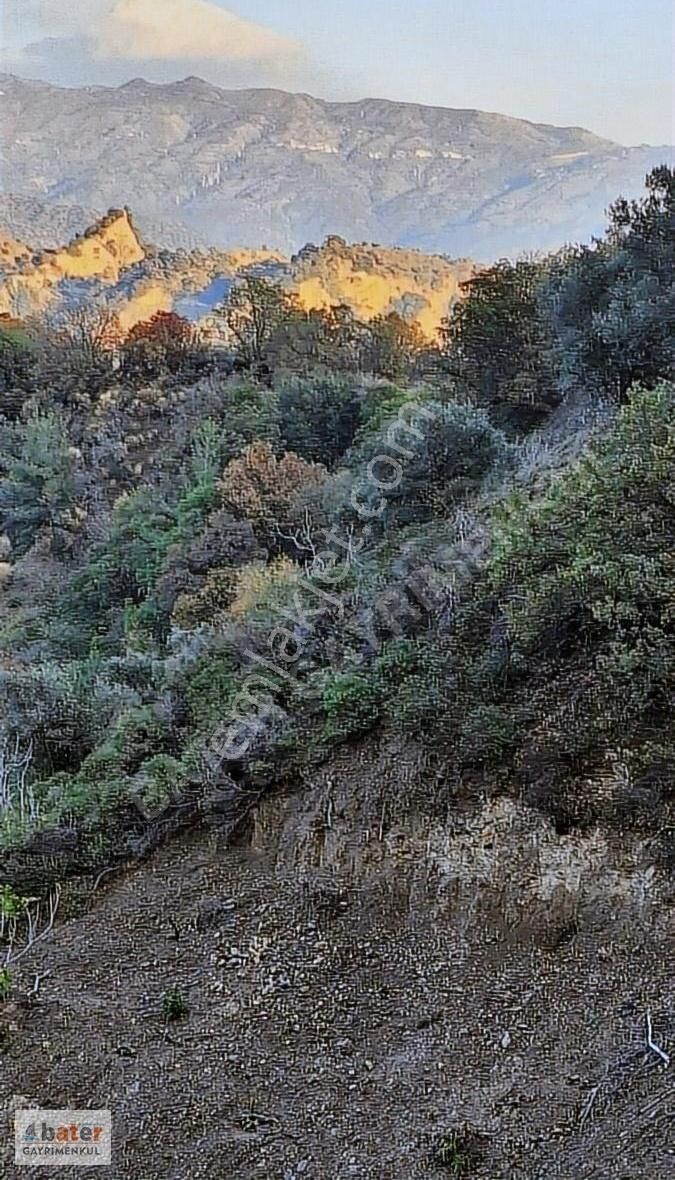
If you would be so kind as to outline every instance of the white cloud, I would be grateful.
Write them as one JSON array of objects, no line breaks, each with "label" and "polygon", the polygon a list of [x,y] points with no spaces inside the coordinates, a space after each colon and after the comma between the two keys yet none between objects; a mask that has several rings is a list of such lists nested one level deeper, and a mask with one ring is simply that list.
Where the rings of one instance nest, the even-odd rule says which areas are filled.
[{"label": "white cloud", "polygon": [[83,71],[103,76],[122,67],[123,62],[164,64],[211,63],[211,69],[226,73],[228,67],[263,66],[278,74],[300,65],[305,60],[302,44],[262,25],[244,19],[210,0],[0,0],[5,6],[5,23],[9,33],[10,50],[7,55],[18,67],[40,62],[47,70],[50,63],[63,72],[66,56],[71,55],[74,74],[79,78]]},{"label": "white cloud", "polygon": [[96,37],[96,53],[103,58],[174,60],[188,59],[250,61],[301,55],[301,45],[265,27],[243,19],[207,0],[117,0],[104,16]]}]

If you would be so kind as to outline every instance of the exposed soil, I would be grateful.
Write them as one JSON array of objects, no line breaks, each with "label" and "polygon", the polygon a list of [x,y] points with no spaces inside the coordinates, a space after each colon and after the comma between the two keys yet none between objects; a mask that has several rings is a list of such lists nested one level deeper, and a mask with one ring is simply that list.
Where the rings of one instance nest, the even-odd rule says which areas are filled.
[{"label": "exposed soil", "polygon": [[[654,1042],[671,1057],[675,1051],[675,1003],[672,986],[672,893],[650,864],[649,847],[613,848],[598,834],[558,838],[539,816],[504,800],[445,821],[385,822],[370,786],[326,777],[312,791],[264,803],[238,847],[223,848],[217,832],[197,832],[172,842],[142,865],[104,880],[77,916],[63,921],[22,960],[14,998],[0,1007],[0,1103],[8,1115],[16,1103],[113,1109],[115,1180],[345,1180],[349,1177],[408,1180],[450,1175],[431,1160],[439,1136],[459,1128],[470,1137],[475,1157],[467,1176],[488,1180],[673,1180],[675,1144],[669,1136],[675,1104],[675,1069],[646,1045],[646,1014],[651,1014]],[[178,985],[190,1009],[182,1019],[167,1023],[162,1010],[163,992]],[[3,1138],[0,1175],[15,1176],[8,1136]],[[81,1169],[43,1167],[41,1175],[61,1180]],[[25,1000],[36,974],[43,976],[37,999]]]}]

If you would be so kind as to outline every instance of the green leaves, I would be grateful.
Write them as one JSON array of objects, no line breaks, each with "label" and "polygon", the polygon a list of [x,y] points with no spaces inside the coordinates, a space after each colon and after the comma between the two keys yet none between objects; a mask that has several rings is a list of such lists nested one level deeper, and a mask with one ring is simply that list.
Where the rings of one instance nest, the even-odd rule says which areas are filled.
[{"label": "green leaves", "polygon": [[614,725],[639,727],[651,709],[654,722],[675,686],[675,501],[670,500],[675,478],[675,386],[662,384],[651,391],[635,389],[611,433],[547,492],[542,500],[513,500],[495,519],[494,541],[488,571],[492,587],[505,602],[509,638],[514,650],[525,656],[533,674],[544,656],[560,662],[574,660],[579,668],[590,669],[609,716],[620,685],[622,718],[614,717]]},{"label": "green leaves", "polygon": [[338,739],[342,740],[359,736],[371,730],[379,721],[381,697],[377,687],[370,678],[353,671],[331,673],[325,681],[321,701],[326,720],[324,725],[323,734],[327,739]]},{"label": "green leaves", "polygon": [[32,414],[25,424],[15,427],[9,436],[5,453],[0,455],[0,466],[5,468],[5,475],[0,484],[0,531],[9,535],[16,553],[26,553],[42,529],[49,528],[53,533],[73,531],[77,526],[77,518],[74,512],[77,496],[76,461],[69,439],[67,424],[63,417],[55,411]]},{"label": "green leaves", "polygon": [[0,1003],[8,999],[11,992],[12,984],[12,974],[9,968],[3,966],[0,970]]}]

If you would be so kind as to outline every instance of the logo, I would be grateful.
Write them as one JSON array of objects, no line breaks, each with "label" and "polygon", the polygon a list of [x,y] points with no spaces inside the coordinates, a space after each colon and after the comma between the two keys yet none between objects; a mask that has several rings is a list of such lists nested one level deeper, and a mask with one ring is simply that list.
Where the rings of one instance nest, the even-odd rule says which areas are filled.
[{"label": "logo", "polygon": [[20,1166],[105,1166],[111,1164],[111,1112],[107,1110],[50,1110],[35,1108],[24,1108],[15,1111],[15,1165]]}]

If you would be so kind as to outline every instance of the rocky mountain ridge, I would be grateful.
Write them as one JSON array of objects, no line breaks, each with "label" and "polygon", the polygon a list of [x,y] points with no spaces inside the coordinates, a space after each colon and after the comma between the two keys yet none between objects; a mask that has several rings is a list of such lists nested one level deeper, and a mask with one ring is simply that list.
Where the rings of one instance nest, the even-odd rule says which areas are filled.
[{"label": "rocky mountain ridge", "polygon": [[358,318],[365,320],[394,311],[417,322],[430,339],[461,290],[461,283],[472,275],[475,266],[468,260],[453,261],[413,250],[349,244],[332,234],[320,248],[311,244],[290,259],[277,251],[256,249],[171,251],[144,242],[128,209],[113,209],[62,248],[35,250],[0,230],[0,315],[24,318],[97,304],[114,311],[123,332],[160,311],[176,311],[194,321],[207,316],[226,294],[235,278],[252,270],[277,279],[295,293],[306,310],[347,304]]},{"label": "rocky mountain ridge", "polygon": [[111,209],[108,214],[60,249],[45,249],[34,252],[25,244],[12,239],[4,233],[0,234],[0,312],[21,316],[42,311],[57,297],[59,285],[69,280],[97,279],[106,284],[116,284],[126,269],[145,258],[145,252],[127,210]]}]

